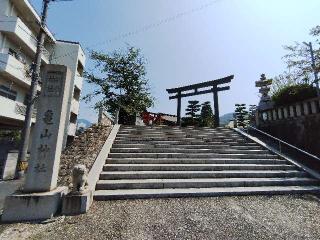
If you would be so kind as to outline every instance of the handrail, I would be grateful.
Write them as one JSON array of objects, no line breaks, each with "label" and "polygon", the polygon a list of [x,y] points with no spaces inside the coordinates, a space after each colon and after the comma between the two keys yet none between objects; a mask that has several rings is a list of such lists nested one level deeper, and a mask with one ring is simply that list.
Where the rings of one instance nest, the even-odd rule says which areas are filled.
[{"label": "handrail", "polygon": [[284,141],[269,134],[252,126],[247,126],[247,129],[250,128],[267,136],[279,142],[280,153],[281,151],[281,147],[280,142],[296,150],[297,150],[302,153],[319,161],[320,161],[320,158],[305,151]]}]

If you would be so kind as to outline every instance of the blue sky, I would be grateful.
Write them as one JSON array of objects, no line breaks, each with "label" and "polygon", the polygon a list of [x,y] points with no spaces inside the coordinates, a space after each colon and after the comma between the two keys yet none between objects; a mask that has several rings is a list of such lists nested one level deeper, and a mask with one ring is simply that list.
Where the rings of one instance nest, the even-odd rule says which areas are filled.
[{"label": "blue sky", "polygon": [[[49,28],[55,35],[57,39],[79,41],[83,47],[109,52],[130,45],[141,48],[144,55],[148,61],[147,69],[151,87],[152,93],[156,99],[155,105],[152,111],[176,114],[176,101],[169,101],[165,89],[178,86],[211,80],[233,74],[235,78],[231,85],[231,90],[220,94],[220,110],[222,114],[234,111],[234,103],[257,104],[259,100],[258,91],[254,86],[261,73],[265,73],[269,78],[281,73],[285,70],[285,66],[281,58],[285,53],[282,46],[298,41],[310,41],[309,30],[320,22],[320,0],[178,0],[75,0],[70,2],[54,2],[50,5],[48,21]],[[96,112],[91,108],[91,104],[81,102],[80,117],[92,121],[96,120]],[[187,100],[212,101],[212,94],[183,99],[183,110],[187,104]],[[41,8],[41,0],[30,0],[39,12]],[[92,90],[92,86],[84,83],[83,95]],[[88,58],[87,69],[92,66]]]}]

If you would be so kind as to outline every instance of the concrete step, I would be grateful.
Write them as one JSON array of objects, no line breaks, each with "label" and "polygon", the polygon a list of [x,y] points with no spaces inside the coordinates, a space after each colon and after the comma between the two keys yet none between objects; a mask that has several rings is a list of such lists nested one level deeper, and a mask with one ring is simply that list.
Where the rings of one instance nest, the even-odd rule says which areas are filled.
[{"label": "concrete step", "polygon": [[298,186],[303,185],[307,186],[312,185],[319,185],[319,181],[314,179],[308,178],[230,178],[210,179],[206,179],[141,179],[119,180],[99,180],[96,186],[96,190],[105,190],[128,189],[152,189],[175,188],[202,188],[225,187],[250,187],[273,186]]},{"label": "concrete step", "polygon": [[215,145],[217,146],[221,145],[225,145],[227,144],[231,146],[237,145],[248,146],[259,146],[255,143],[251,142],[247,142],[243,143],[244,142],[230,141],[222,141],[224,142],[218,141],[212,141],[194,140],[187,141],[183,139],[175,140],[149,140],[141,139],[133,141],[132,140],[120,139],[115,139],[114,144],[163,144],[180,145],[178,144],[187,145],[209,145]]},{"label": "concrete step", "polygon": [[226,149],[208,149],[204,148],[200,149],[187,149],[179,147],[180,148],[176,147],[174,148],[112,148],[111,151],[113,153],[165,153],[196,153],[194,154],[201,153],[213,153],[232,154],[234,153],[239,154],[267,154],[271,152],[267,150],[250,150]]},{"label": "concrete step", "polygon": [[271,154],[224,154],[204,153],[111,153],[107,156],[110,158],[133,158],[131,157],[138,158],[235,158],[262,159],[278,159],[278,156]]},{"label": "concrete step", "polygon": [[244,170],[242,171],[249,170],[295,170],[296,166],[292,165],[282,164],[107,164],[103,166],[103,171],[212,171],[235,170]]},{"label": "concrete step", "polygon": [[311,178],[308,174],[294,165],[272,153],[254,142],[247,140],[232,130],[224,128],[217,129],[188,127],[188,128],[157,126],[153,127],[121,126],[113,145],[96,187],[94,198],[100,200],[165,197],[186,197],[209,196],[269,194],[320,193],[319,181]]},{"label": "concrete step", "polygon": [[222,171],[122,171],[124,172],[114,171],[102,172],[100,176],[100,180],[107,180],[114,179],[112,180],[123,179],[181,179],[204,178],[272,178],[277,177],[277,178],[300,177],[306,177],[309,175],[304,172],[296,170],[245,170],[247,171],[240,170],[226,170]]},{"label": "concrete step", "polygon": [[133,140],[131,141],[140,140],[180,140],[185,141],[196,140],[215,141],[231,141],[246,142],[247,140],[240,137],[216,136],[218,137],[204,136],[191,136],[183,137],[175,135],[156,135],[158,136],[147,135],[133,136],[135,135],[122,136],[117,134],[116,139],[119,140]]},{"label": "concrete step", "polygon": [[105,200],[128,199],[137,199],[156,198],[189,197],[210,197],[214,196],[247,195],[261,195],[290,194],[311,194],[309,193],[320,194],[320,186],[269,186],[267,187],[241,187],[219,188],[200,188],[166,189],[149,189],[111,190],[101,190],[95,191],[94,196],[94,200]]},{"label": "concrete step", "polygon": [[108,158],[106,161],[107,164],[183,164],[181,163],[188,164],[287,164],[287,160],[277,159],[236,159],[238,158],[232,159],[224,158],[220,159],[216,158],[211,158],[207,159],[205,158],[201,159],[195,158],[196,159],[187,158],[189,159],[177,158]]},{"label": "concrete step", "polygon": [[205,127],[188,127],[170,126],[130,126],[122,125],[120,129],[123,130],[123,129],[138,130],[153,129],[151,130],[162,129],[160,130],[167,129],[173,129],[190,130],[197,130],[204,131],[202,130],[215,131],[222,131],[226,130],[230,131],[231,130],[230,128],[222,127],[215,128]]},{"label": "concrete step", "polygon": [[251,146],[231,145],[233,146],[226,144],[216,145],[206,144],[198,145],[194,145],[188,144],[190,145],[176,144],[163,144],[143,143],[134,143],[122,144],[116,143],[114,144],[113,144],[112,148],[156,148],[154,149],[161,148],[173,148],[194,149],[224,149],[228,148],[229,149],[250,150],[260,150],[264,149],[262,147],[257,145],[258,146],[251,145]]},{"label": "concrete step", "polygon": [[213,137],[227,137],[225,136],[232,137],[236,137],[243,138],[242,136],[238,134],[233,132],[227,133],[207,132],[191,132],[171,131],[135,131],[127,132],[119,131],[117,135],[118,136],[126,137],[129,136],[135,137],[144,136],[156,136],[154,137],[161,136],[197,136],[195,137],[201,136],[208,137],[206,136]]}]

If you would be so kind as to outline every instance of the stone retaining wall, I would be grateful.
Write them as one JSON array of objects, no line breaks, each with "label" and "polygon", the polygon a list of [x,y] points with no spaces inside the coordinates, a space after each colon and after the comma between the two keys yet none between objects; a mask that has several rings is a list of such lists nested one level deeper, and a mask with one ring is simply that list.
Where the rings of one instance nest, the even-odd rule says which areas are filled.
[{"label": "stone retaining wall", "polygon": [[258,114],[258,128],[264,131],[289,143],[315,155],[320,156],[320,97],[299,102],[286,106],[276,107],[272,109],[268,109],[264,111],[260,111]]},{"label": "stone retaining wall", "polygon": [[101,124],[99,125],[94,125],[87,129],[80,135],[75,137],[73,143],[64,150],[61,156],[60,168],[58,181],[59,185],[68,186],[71,182],[71,173],[74,165],[79,164],[84,164],[90,170],[95,161],[95,160],[108,137],[113,126],[106,126]]}]

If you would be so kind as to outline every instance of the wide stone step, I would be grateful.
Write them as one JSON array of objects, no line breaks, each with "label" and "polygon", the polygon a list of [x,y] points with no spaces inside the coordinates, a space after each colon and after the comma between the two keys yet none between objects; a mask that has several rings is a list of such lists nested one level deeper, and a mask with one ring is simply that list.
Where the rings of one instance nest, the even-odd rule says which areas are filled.
[{"label": "wide stone step", "polygon": [[311,185],[318,185],[319,181],[309,178],[222,178],[218,179],[141,179],[119,180],[99,180],[96,186],[96,190],[105,190],[128,189],[152,189],[175,188],[201,188],[224,187],[250,187],[273,186],[288,186],[297,185],[295,186],[304,185],[306,186]]},{"label": "wide stone step", "polygon": [[206,144],[198,145],[170,144],[163,144],[143,143],[139,143],[133,144],[135,143],[122,144],[117,143],[113,144],[112,148],[156,148],[154,149],[161,148],[173,148],[194,149],[229,149],[250,150],[259,150],[263,149],[262,147],[257,145],[258,146],[250,145],[251,146],[231,145],[233,146],[226,144],[216,145]]},{"label": "wide stone step", "polygon": [[295,170],[296,166],[292,165],[278,164],[107,164],[103,166],[103,171],[212,171],[235,170],[291,170]]},{"label": "wide stone step", "polygon": [[139,133],[118,133],[117,136],[120,137],[155,137],[181,137],[195,137],[199,138],[203,137],[216,138],[243,138],[243,137],[237,134],[226,134],[222,133],[220,134],[214,133],[216,134],[208,133],[187,133],[167,132],[158,132],[160,133],[154,132],[143,132]]},{"label": "wide stone step", "polygon": [[145,135],[137,136],[130,136],[132,135],[126,136],[118,136],[117,134],[116,140],[129,140],[133,141],[148,140],[152,141],[155,140],[159,141],[164,140],[162,141],[171,140],[192,141],[196,140],[207,141],[229,141],[234,142],[232,141],[241,142],[247,142],[247,140],[242,138],[243,137],[228,137],[224,136],[218,137],[208,137],[194,136],[182,137],[170,135],[156,136],[143,136]]},{"label": "wide stone step", "polygon": [[206,158],[201,159],[195,158],[196,159],[187,158],[189,159],[179,158],[114,158],[108,158],[106,161],[107,164],[184,164],[182,163],[189,164],[287,164],[287,160],[275,159],[229,159],[225,158],[220,159],[214,158],[210,159],[204,159]]},{"label": "wide stone step", "polygon": [[241,187],[219,188],[200,188],[166,189],[149,189],[111,190],[101,190],[95,191],[94,196],[94,200],[105,200],[128,199],[134,199],[159,198],[182,197],[205,197],[239,195],[264,195],[287,194],[311,194],[309,193],[319,194],[320,190],[319,186],[269,186],[267,187]]},{"label": "wide stone step", "polygon": [[279,157],[278,156],[270,154],[225,154],[203,153],[133,153],[111,153],[107,156],[110,158],[133,158],[131,157],[140,158],[236,158],[263,159],[276,159]]},{"label": "wide stone step", "polygon": [[304,172],[296,170],[245,170],[247,171],[240,170],[226,170],[222,171],[122,171],[124,172],[114,171],[102,172],[100,176],[100,180],[107,180],[114,179],[112,180],[121,179],[179,179],[206,178],[270,178],[279,177],[283,178],[294,177],[306,177],[309,175]]},{"label": "wide stone step", "polygon": [[233,153],[240,154],[266,154],[271,153],[267,150],[248,150],[228,149],[208,149],[204,148],[200,149],[189,149],[174,147],[176,148],[112,148],[111,151],[113,153],[165,153],[195,153],[193,154],[202,153],[214,153],[233,154]]},{"label": "wide stone step", "polygon": [[216,128],[196,127],[188,128],[190,127],[182,127],[174,126],[176,127],[168,126],[128,126],[121,126],[120,130],[124,130],[133,131],[131,130],[139,131],[143,131],[152,130],[150,131],[158,130],[162,131],[167,130],[174,130],[191,131],[232,131],[231,129],[223,127]]},{"label": "wide stone step", "polygon": [[231,146],[235,145],[252,146],[257,146],[257,144],[252,142],[247,142],[227,141],[222,141],[224,142],[218,141],[210,141],[196,140],[188,141],[183,139],[175,140],[152,140],[154,141],[146,140],[141,140],[141,139],[133,141],[132,140],[120,139],[115,139],[114,144],[162,144],[169,144],[174,145],[178,144],[189,145],[214,145],[218,146],[221,145],[225,145],[227,144]]}]

